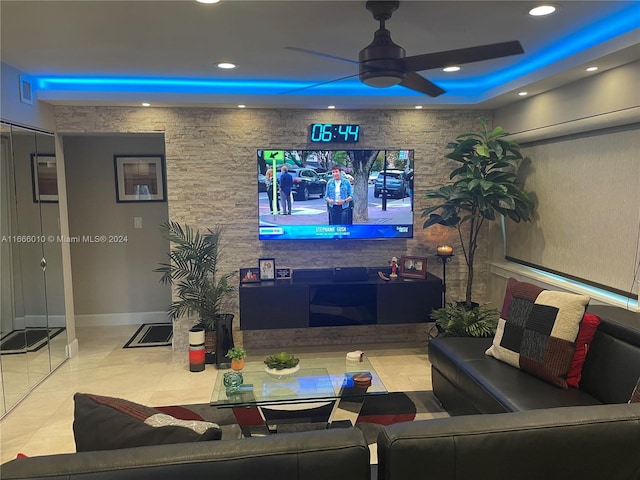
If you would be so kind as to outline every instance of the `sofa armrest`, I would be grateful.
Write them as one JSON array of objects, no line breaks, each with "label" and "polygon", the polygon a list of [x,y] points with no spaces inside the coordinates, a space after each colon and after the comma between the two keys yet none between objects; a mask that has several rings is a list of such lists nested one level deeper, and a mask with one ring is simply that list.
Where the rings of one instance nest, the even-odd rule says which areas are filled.
[{"label": "sofa armrest", "polygon": [[360,480],[370,480],[370,454],[362,432],[354,428],[302,432],[226,441],[202,442],[150,446],[95,452],[85,452],[17,459],[0,466],[3,480],[26,479],[68,480],[78,478],[85,480],[110,480],[151,478],[155,480],[173,480],[187,477],[191,480],[210,480],[214,478],[241,478],[245,480],[262,480],[270,476],[283,480],[319,480],[329,478],[346,478]]},{"label": "sofa armrest", "polygon": [[521,480],[546,478],[615,479],[639,479],[640,473],[640,403],[590,406],[567,407],[512,413],[464,416],[391,425],[382,430],[378,438],[378,480],[391,480],[411,478],[411,472],[429,472],[424,477],[442,480],[470,478],[515,479]]}]

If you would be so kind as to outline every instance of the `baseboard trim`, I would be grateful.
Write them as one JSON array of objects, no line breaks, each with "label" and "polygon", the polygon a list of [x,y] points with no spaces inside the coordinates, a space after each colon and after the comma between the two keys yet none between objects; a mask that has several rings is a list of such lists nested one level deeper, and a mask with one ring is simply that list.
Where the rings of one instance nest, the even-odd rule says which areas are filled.
[{"label": "baseboard trim", "polygon": [[100,314],[93,314],[75,315],[76,327],[103,326],[126,325],[139,325],[145,323],[161,323],[170,322],[165,311],[160,312],[140,312],[122,313]]}]

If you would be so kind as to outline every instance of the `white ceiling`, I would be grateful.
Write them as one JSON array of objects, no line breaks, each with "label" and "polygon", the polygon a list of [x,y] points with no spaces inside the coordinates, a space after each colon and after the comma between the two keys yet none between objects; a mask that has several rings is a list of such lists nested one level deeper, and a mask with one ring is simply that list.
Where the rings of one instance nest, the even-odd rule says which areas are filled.
[{"label": "white ceiling", "polygon": [[[495,108],[520,99],[516,93],[524,89],[532,95],[590,75],[583,70],[590,64],[598,64],[599,72],[640,58],[640,3],[632,1],[553,1],[559,10],[551,16],[534,18],[526,14],[535,1],[403,1],[386,25],[395,43],[405,48],[407,56],[519,39],[526,54],[464,65],[461,71],[450,75],[436,69],[420,73],[448,91],[434,99],[398,86],[380,90],[360,84],[357,77],[287,94],[292,89],[356,74],[356,64],[293,51],[284,47],[292,46],[356,60],[361,49],[370,43],[378,25],[362,1],[268,1],[223,0],[217,5],[198,4],[193,0],[169,1],[0,1],[0,6],[0,60],[35,78],[62,77],[75,80],[100,79],[89,87],[83,82],[61,85],[50,83],[37,97],[54,104],[137,105],[146,100],[155,105],[193,105],[267,107],[273,106],[323,108],[332,103],[338,108],[409,107],[413,106]],[[219,70],[215,65],[223,60],[238,64],[235,70]],[[117,87],[104,78],[128,81]],[[178,84],[187,80],[219,83]],[[129,80],[144,80],[132,86]]]}]

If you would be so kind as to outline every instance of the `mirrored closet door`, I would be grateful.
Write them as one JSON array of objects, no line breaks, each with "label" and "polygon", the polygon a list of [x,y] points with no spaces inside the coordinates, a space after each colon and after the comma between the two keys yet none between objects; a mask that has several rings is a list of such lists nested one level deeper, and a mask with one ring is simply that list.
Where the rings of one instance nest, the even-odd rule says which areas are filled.
[{"label": "mirrored closet door", "polygon": [[1,337],[0,356],[0,377],[2,392],[0,415],[5,414],[66,359],[66,338],[61,246],[55,150],[55,143],[53,135],[2,123],[0,134],[1,161],[0,168],[0,330]]}]

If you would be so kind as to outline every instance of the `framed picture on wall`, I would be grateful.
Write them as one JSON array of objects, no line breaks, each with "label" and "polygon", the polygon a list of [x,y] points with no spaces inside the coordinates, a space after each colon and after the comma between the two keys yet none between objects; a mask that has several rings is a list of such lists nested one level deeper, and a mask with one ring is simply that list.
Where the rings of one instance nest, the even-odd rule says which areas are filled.
[{"label": "framed picture on wall", "polygon": [[161,155],[114,155],[114,159],[116,182],[116,202],[166,202],[165,156]]},{"label": "framed picture on wall", "polygon": [[427,257],[402,256],[400,262],[400,277],[406,278],[425,279],[427,271]]},{"label": "framed picture on wall", "polygon": [[33,197],[34,203],[54,203],[58,202],[57,171],[57,166],[55,154],[31,154],[31,167],[32,177]]},{"label": "framed picture on wall", "polygon": [[259,274],[259,269],[255,267],[253,268],[240,268],[240,284],[251,283],[255,283],[260,281]]},{"label": "framed picture on wall", "polygon": [[271,280],[275,280],[275,270],[276,272],[275,263],[275,258],[259,258],[260,281]]}]

